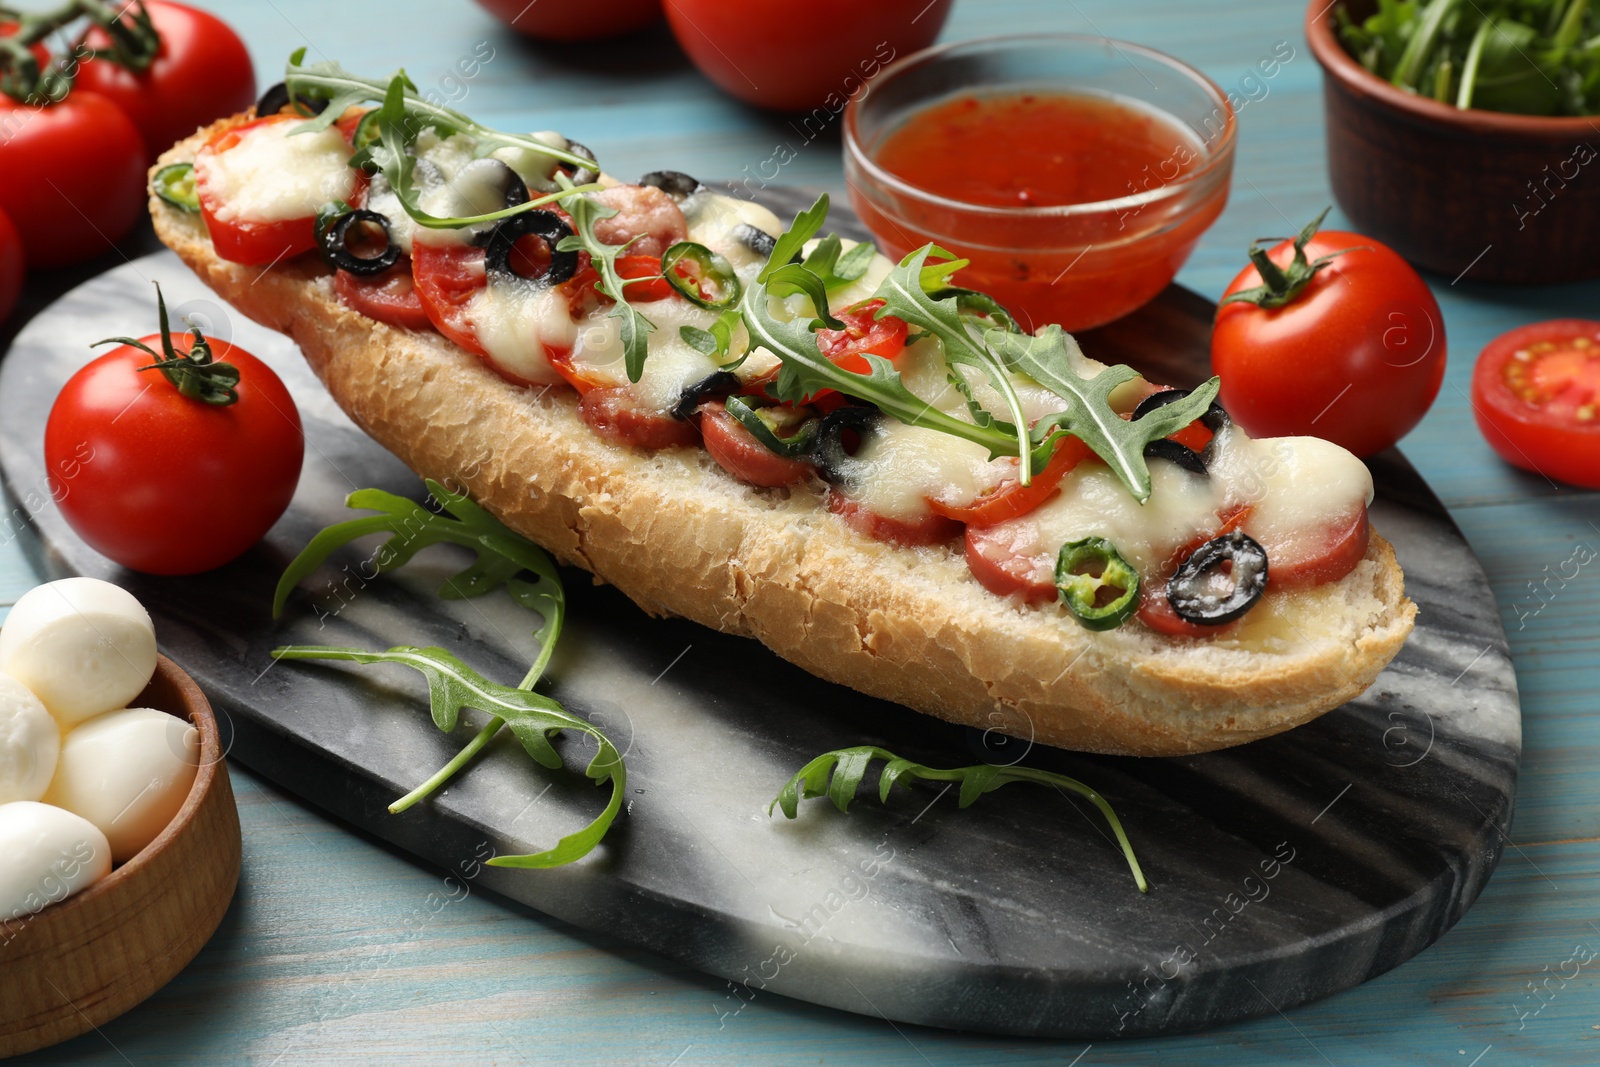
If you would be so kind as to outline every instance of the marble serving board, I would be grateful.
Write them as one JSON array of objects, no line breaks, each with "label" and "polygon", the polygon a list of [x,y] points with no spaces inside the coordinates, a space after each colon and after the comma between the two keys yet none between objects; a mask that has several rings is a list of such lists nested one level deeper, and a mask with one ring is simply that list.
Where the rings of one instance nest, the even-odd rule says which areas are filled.
[{"label": "marble serving board", "polygon": [[[154,615],[163,651],[192,672],[216,705],[235,759],[330,812],[444,869],[439,898],[486,887],[586,929],[603,931],[728,980],[719,1012],[724,1022],[769,992],[902,1022],[1007,1034],[1099,1039],[1199,1029],[1327,997],[1398,965],[1442,936],[1476,899],[1497,863],[1511,818],[1521,736],[1516,682],[1493,598],[1479,565],[1439,502],[1398,452],[1377,457],[1374,523],[1395,544],[1420,612],[1416,633],[1365,696],[1293,732],[1224,752],[1176,759],[1093,758],[950,725],[815,679],[749,642],[678,620],[650,618],[614,590],[567,573],[571,615],[543,689],[611,733],[628,761],[627,807],[597,853],[566,869],[523,871],[483,867],[487,855],[539,850],[589,821],[608,796],[577,773],[592,749],[571,741],[567,773],[543,770],[504,738],[442,794],[397,817],[384,810],[463,745],[481,718],[446,737],[429,722],[423,679],[407,668],[275,663],[268,652],[281,643],[444,645],[490,677],[514,685],[533,655],[532,617],[503,595],[447,603],[431,593],[463,560],[447,548],[433,548],[396,576],[369,577],[370,542],[345,551],[301,588],[281,623],[269,618],[272,589],[283,566],[319,527],[347,517],[344,495],[367,485],[421,498],[419,480],[344,418],[287,340],[233,313],[167,253],[119,267],[71,292],[24,329],[0,369],[0,463],[11,498],[1,536],[26,538],[42,574],[102,576],[132,589]],[[98,338],[153,329],[155,280],[177,316],[190,315],[268,361],[290,385],[307,428],[306,464],[293,506],[261,545],[222,571],[176,580],[122,571],[77,540],[51,502],[40,450],[51,400]],[[936,766],[1022,761],[1093,783],[1119,811],[1152,884],[1141,896],[1097,814],[1063,792],[1016,783],[959,811],[954,792],[921,785],[881,803],[865,788],[848,816],[817,799],[792,823],[766,809],[788,776],[821,751],[869,742]],[[1205,375],[1211,305],[1176,286],[1134,317],[1082,338],[1091,356],[1134,364],[1156,380],[1190,384]]]}]

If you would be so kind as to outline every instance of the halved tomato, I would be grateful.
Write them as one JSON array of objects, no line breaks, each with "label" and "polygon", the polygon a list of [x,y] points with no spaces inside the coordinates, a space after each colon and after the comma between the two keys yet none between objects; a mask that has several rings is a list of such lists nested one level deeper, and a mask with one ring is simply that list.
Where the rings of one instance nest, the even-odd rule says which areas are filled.
[{"label": "halved tomato", "polygon": [[662,274],[660,257],[645,255],[621,255],[616,260],[617,272],[621,278],[640,280],[625,286],[624,294],[629,303],[642,303],[659,301],[674,296],[674,290]]},{"label": "halved tomato", "polygon": [[412,250],[412,266],[415,291],[427,316],[440,333],[453,342],[481,357],[488,358],[467,315],[467,307],[473,296],[486,285],[483,249],[468,245],[436,245],[415,241]]},{"label": "halved tomato", "polygon": [[1600,342],[1600,321],[1568,319],[1532,324],[1503,334],[1484,349],[1475,366],[1472,387],[1473,410],[1481,432],[1494,450],[1509,463],[1559,481],[1590,488],[1600,488]]},{"label": "halved tomato", "polygon": [[341,269],[335,273],[335,289],[341,300],[354,310],[368,317],[395,327],[416,330],[433,330],[433,323],[417,293],[410,258],[402,257],[394,266],[375,276],[357,276]]},{"label": "halved tomato", "polygon": [[[845,370],[862,374],[870,372],[867,354],[893,358],[904,349],[908,331],[907,322],[894,316],[874,317],[874,313],[885,305],[883,300],[866,300],[835,316],[846,325],[840,330],[823,328],[815,331],[816,342],[819,349],[830,361]],[[750,379],[745,389],[746,393],[764,393],[766,384],[778,377],[778,369],[773,370],[763,375]],[[833,395],[835,390],[823,389],[804,400],[808,403]]]}]

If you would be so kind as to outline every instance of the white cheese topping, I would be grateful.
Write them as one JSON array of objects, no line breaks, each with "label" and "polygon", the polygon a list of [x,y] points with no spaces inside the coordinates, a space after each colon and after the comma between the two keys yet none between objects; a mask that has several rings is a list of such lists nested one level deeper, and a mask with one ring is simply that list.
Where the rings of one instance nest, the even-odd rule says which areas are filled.
[{"label": "white cheese topping", "polygon": [[1061,494],[1017,521],[1031,527],[1032,543],[1022,555],[1053,557],[1064,543],[1089,537],[1101,537],[1111,542],[1120,554],[1143,575],[1155,573],[1176,550],[1199,537],[1216,531],[1222,524],[1217,511],[1224,505],[1224,492],[1216,480],[1189,472],[1166,460],[1149,461],[1152,489],[1150,498],[1142,507],[1107,465],[1090,460],[1079,464],[1063,482]]},{"label": "white cheese topping", "polygon": [[473,295],[466,307],[466,317],[471,324],[478,340],[490,357],[506,371],[528,382],[549,384],[561,381],[546,359],[546,347],[568,351],[575,345],[578,329],[570,316],[567,298],[554,288],[490,284]]},{"label": "white cheese topping", "polygon": [[852,483],[849,495],[882,516],[912,522],[928,514],[927,498],[934,497],[951,506],[965,506],[997,484],[1011,465],[991,462],[987,448],[939,431],[909,426],[887,417],[872,431],[844,473]]},{"label": "white cheese topping", "polygon": [[[719,364],[682,340],[680,328],[686,324],[706,330],[719,315],[678,298],[670,299],[635,305],[657,328],[649,337],[649,355],[640,381],[631,388],[644,407],[663,413],[675,407],[686,388],[705,379],[719,368]],[[576,344],[572,352],[572,367],[622,386],[628,384],[618,318],[609,315],[609,307],[597,310],[578,327]],[[744,345],[742,326],[735,338],[735,357]]]},{"label": "white cheese topping", "polygon": [[235,146],[223,152],[204,150],[195,158],[196,180],[199,188],[220,203],[215,216],[223,222],[276,222],[313,216],[322,205],[335,200],[349,200],[355,186],[355,174],[348,164],[352,150],[338,129],[331,127],[315,133],[295,134],[304,123],[274,122],[245,131]]}]

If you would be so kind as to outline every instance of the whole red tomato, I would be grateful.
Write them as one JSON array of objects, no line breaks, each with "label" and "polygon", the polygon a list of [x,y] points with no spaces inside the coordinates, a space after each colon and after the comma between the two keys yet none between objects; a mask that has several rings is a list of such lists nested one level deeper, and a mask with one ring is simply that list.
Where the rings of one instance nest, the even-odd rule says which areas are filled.
[{"label": "whole red tomato", "polygon": [[1590,488],[1600,488],[1600,321],[1568,319],[1537,323],[1515,329],[1495,339],[1483,350],[1473,371],[1472,409],[1484,438],[1506,462],[1556,480]]},{"label": "whole red tomato", "polygon": [[7,215],[0,211],[0,321],[4,321],[14,308],[24,282],[24,255],[20,237]]},{"label": "whole red tomato", "polygon": [[[1333,442],[1364,458],[1391,446],[1420,421],[1440,390],[1446,363],[1445,327],[1439,307],[1426,283],[1397,253],[1367,236],[1340,231],[1315,232],[1320,218],[1293,240],[1285,240],[1268,251],[1252,247],[1252,264],[1232,281],[1217,314],[1212,337],[1212,363],[1221,380],[1221,404],[1254,436],[1316,436]],[[1264,257],[1275,279],[1265,286],[1259,263]],[[1229,302],[1240,293],[1251,298]]]},{"label": "whole red tomato", "polygon": [[535,4],[524,0],[478,0],[479,4],[517,32],[534,39],[560,41],[598,40],[636,31],[658,20],[662,12],[662,0],[607,0],[599,14],[594,4],[579,0],[539,0]]},{"label": "whole red tomato", "polygon": [[[179,391],[150,352],[125,344],[93,360],[70,378],[52,408],[45,432],[45,459],[53,480],[52,492],[69,524],[91,547],[124,566],[153,575],[197,574],[232,561],[258,541],[286,509],[298,481],[303,457],[303,434],[296,406],[277,374],[251,354],[222,341],[210,341],[216,367],[225,364],[237,369],[236,403],[216,403]],[[170,346],[179,363],[191,366],[192,337],[176,337]],[[161,334],[141,339],[156,354],[165,351]],[[180,378],[196,371],[176,366],[172,373]],[[190,385],[192,391],[214,390],[216,386]]]},{"label": "whole red tomato", "polygon": [[64,101],[44,107],[26,106],[0,93],[0,210],[8,214],[19,233],[29,267],[54,267],[85,261],[107,250],[130,230],[145,210],[147,161],[143,143],[132,121],[111,101],[92,92],[75,89]]},{"label": "whole red tomato", "polygon": [[[206,12],[168,0],[147,0],[146,7],[162,44],[149,68],[137,74],[105,58],[90,57],[80,64],[76,87],[102,94],[122,108],[138,127],[151,160],[196,129],[222,117],[247,109],[256,99],[256,85],[252,62],[244,43],[225,22]],[[109,44],[102,30],[92,30],[86,43],[91,47],[105,47]]]},{"label": "whole red tomato", "polygon": [[665,15],[678,42],[702,73],[730,95],[761,107],[784,111],[801,111],[825,108],[837,115],[868,79],[893,60],[929,46],[938,35],[954,0],[881,0],[867,4],[854,0],[814,0],[800,7],[786,0],[664,0]]}]

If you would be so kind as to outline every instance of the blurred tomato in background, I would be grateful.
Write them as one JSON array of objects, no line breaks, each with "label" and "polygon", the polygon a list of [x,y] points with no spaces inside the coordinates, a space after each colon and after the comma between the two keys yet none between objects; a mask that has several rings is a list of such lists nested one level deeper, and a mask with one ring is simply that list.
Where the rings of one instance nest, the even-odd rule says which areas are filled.
[{"label": "blurred tomato in background", "polygon": [[577,41],[598,40],[639,30],[660,19],[662,12],[661,0],[607,0],[599,4],[577,0],[479,0],[480,5],[517,32],[534,39],[557,41]]}]

